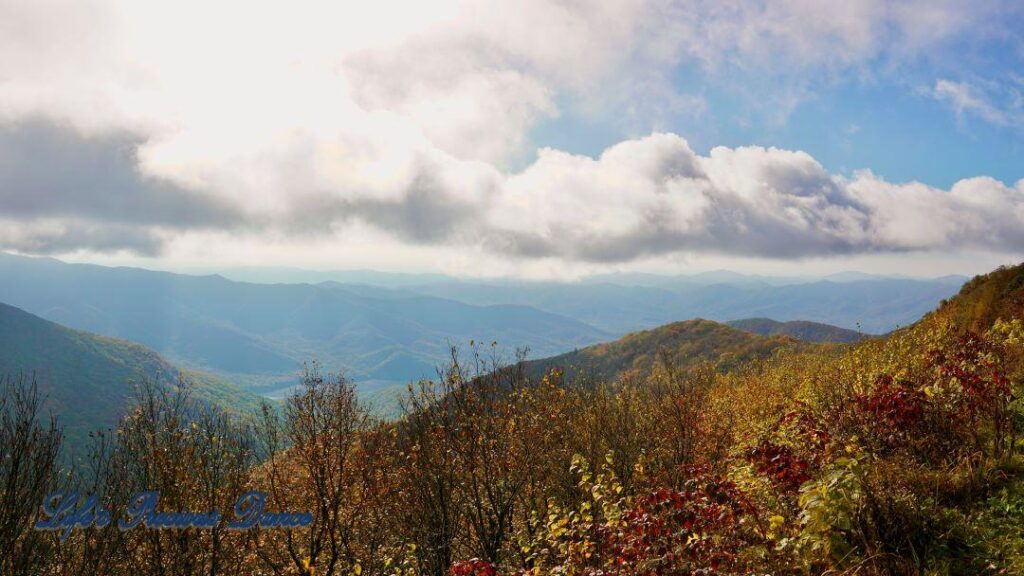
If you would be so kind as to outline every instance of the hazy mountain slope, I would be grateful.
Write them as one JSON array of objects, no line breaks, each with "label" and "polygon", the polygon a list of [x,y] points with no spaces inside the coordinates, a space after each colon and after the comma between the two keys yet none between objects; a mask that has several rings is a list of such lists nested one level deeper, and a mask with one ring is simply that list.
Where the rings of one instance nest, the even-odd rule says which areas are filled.
[{"label": "hazy mountain slope", "polygon": [[529,375],[536,377],[553,368],[562,368],[569,376],[581,374],[600,380],[611,380],[629,370],[644,374],[650,370],[661,350],[667,351],[678,367],[683,367],[706,361],[714,363],[722,370],[729,370],[754,360],[768,357],[781,348],[799,348],[806,345],[786,335],[764,336],[703,319],[695,319],[670,324],[653,329],[632,333],[612,342],[599,344],[557,356],[528,362],[526,368]]},{"label": "hazy mountain slope", "polygon": [[571,284],[547,283],[478,283],[451,281],[405,287],[410,291],[431,295],[442,295],[472,304],[515,303],[557,312],[613,333],[621,333],[660,325],[680,319],[697,317],[726,321],[755,317],[770,317],[781,321],[808,320],[871,333],[883,333],[915,321],[959,289],[959,283],[953,278],[926,280],[869,278],[851,281],[820,281],[783,285],[747,280],[730,283],[711,284],[683,279],[662,279],[657,286],[587,282]]},{"label": "hazy mountain slope", "polygon": [[610,338],[609,334],[570,318],[522,306],[474,306],[442,298],[414,294],[376,298],[332,285],[286,284],[251,284],[231,281],[218,276],[189,276],[135,269],[68,264],[53,260],[0,255],[0,299],[62,324],[140,342],[184,365],[217,371],[248,383],[267,376],[289,381],[304,360],[320,360],[328,370],[344,370],[353,379],[408,380],[433,374],[436,364],[444,359],[449,344],[495,340],[505,349],[529,347],[534,355],[545,356]]},{"label": "hazy mountain slope", "polygon": [[826,343],[855,343],[869,336],[859,332],[826,324],[807,321],[797,321],[781,322],[766,318],[751,318],[726,322],[729,326],[763,335],[787,335],[802,341]]},{"label": "hazy mountain slope", "polygon": [[0,375],[15,377],[34,375],[50,409],[56,414],[71,444],[81,445],[89,431],[114,426],[133,396],[133,384],[146,379],[167,383],[177,383],[182,376],[192,382],[197,398],[218,403],[239,410],[254,410],[258,405],[258,397],[210,375],[184,373],[144,346],[127,341],[70,329],[6,304],[0,304]]}]

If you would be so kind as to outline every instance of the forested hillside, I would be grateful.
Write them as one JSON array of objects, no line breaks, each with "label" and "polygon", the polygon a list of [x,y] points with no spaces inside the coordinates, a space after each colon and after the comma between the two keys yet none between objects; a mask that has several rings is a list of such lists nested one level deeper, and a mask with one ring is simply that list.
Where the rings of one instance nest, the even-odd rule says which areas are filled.
[{"label": "forested hillside", "polygon": [[[274,509],[309,510],[316,520],[309,528],[285,532],[269,529],[220,534],[215,542],[204,531],[120,531],[113,527],[74,532],[67,541],[31,530],[32,510],[20,514],[6,538],[5,573],[32,560],[43,574],[259,573],[466,576],[523,575],[804,574],[1024,574],[1024,488],[1022,383],[1024,379],[1023,265],[976,278],[936,311],[909,327],[850,345],[801,343],[785,336],[765,337],[703,320],[676,324],[577,353],[593,363],[589,375],[554,369],[534,378],[530,365],[504,365],[487,345],[458,353],[438,378],[409,388],[398,421],[377,422],[362,408],[350,382],[312,370],[279,413],[269,409],[256,420],[188,409],[188,398],[156,390],[120,424],[110,462],[76,481],[114,504],[136,489],[160,489],[167,510],[228,510],[236,495],[247,489],[265,490]],[[39,487],[18,491],[20,500],[37,501],[64,476],[42,456],[35,461],[37,484],[17,479],[19,472],[1,468],[11,485]],[[18,430],[46,430],[31,410],[13,411],[31,424],[0,430],[15,452],[39,454]]]},{"label": "forested hillside", "polygon": [[933,322],[938,318],[946,318],[962,326],[975,330],[985,330],[1001,320],[1024,318],[1024,265],[1020,266],[1000,268],[988,274],[977,276],[965,284],[955,298],[943,301],[937,310],[929,315],[929,319],[924,319],[924,323]]},{"label": "forested hillside", "polygon": [[42,406],[55,416],[70,444],[79,449],[86,445],[89,433],[116,426],[121,416],[130,411],[135,387],[146,380],[174,386],[187,382],[194,387],[197,399],[222,405],[240,412],[252,412],[259,404],[258,397],[210,375],[183,372],[146,347],[131,342],[73,330],[45,320],[14,307],[0,303],[0,378],[35,380],[43,401]]}]

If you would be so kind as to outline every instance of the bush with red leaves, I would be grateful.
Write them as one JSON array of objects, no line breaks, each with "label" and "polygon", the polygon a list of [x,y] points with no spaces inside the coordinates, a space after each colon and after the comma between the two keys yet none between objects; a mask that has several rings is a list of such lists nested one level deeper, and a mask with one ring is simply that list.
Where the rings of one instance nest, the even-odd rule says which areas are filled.
[{"label": "bush with red leaves", "polygon": [[475,558],[467,560],[459,561],[452,564],[449,570],[450,576],[496,576],[497,572],[496,567],[490,563],[478,558]]},{"label": "bush with red leaves", "polygon": [[1013,397],[1011,382],[1000,369],[1000,361],[1005,351],[997,344],[971,331],[963,331],[953,346],[931,351],[928,366],[940,384],[956,382],[963,393],[958,402],[945,416],[949,421],[959,427],[962,439],[970,439],[976,450],[985,444],[983,431],[988,430],[991,434],[991,446],[997,455],[1010,448],[1013,443],[1012,425],[1009,407]]},{"label": "bush with red leaves", "polygon": [[609,553],[617,573],[641,575],[690,575],[711,574],[735,567],[737,552],[744,546],[746,535],[740,525],[741,517],[753,513],[753,508],[734,483],[700,469],[694,469],[682,490],[658,488],[635,500],[632,507],[624,512],[621,526],[606,531]]},{"label": "bush with red leaves", "polygon": [[811,466],[808,461],[795,454],[791,448],[765,440],[747,453],[748,460],[754,465],[757,472],[769,478],[778,489],[785,493],[794,494],[798,492],[801,485],[811,479]]},{"label": "bush with red leaves", "polygon": [[978,413],[988,411],[1009,397],[1011,393],[1010,381],[998,369],[990,359],[998,354],[999,350],[995,344],[971,331],[963,331],[954,346],[930,351],[929,367],[937,371],[939,377],[948,381],[954,380],[960,384],[967,401],[965,407],[972,417]]},{"label": "bush with red leaves", "polygon": [[876,386],[870,393],[858,395],[855,399],[860,410],[871,417],[876,424],[883,426],[894,432],[907,430],[919,423],[923,416],[927,400],[924,394],[917,390],[895,384],[891,376],[884,376],[878,379]]}]

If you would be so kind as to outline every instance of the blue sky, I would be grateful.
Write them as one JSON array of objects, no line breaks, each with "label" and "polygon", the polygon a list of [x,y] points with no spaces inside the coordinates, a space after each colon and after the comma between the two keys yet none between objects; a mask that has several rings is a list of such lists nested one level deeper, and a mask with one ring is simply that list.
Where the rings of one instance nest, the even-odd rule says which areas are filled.
[{"label": "blue sky", "polygon": [[[865,168],[893,182],[918,181],[946,189],[960,179],[987,175],[1011,184],[1024,177],[1024,50],[1020,37],[964,38],[906,62],[892,63],[883,54],[858,69],[829,74],[763,74],[737,66],[711,72],[698,65],[680,65],[670,72],[675,90],[700,97],[706,109],[680,112],[645,124],[647,130],[668,130],[685,136],[697,153],[707,153],[713,146],[765,146],[808,151],[832,172],[848,175]],[[531,137],[538,144],[595,156],[612,144],[646,132],[619,117],[576,114],[568,105],[566,114],[537,126]],[[954,104],[935,96],[936,83],[942,80],[962,84],[1006,118],[999,123],[970,109],[958,110]],[[781,113],[772,101],[789,98],[791,92],[799,92],[790,110]],[[1006,28],[1024,29],[1020,14],[1012,14]]]}]

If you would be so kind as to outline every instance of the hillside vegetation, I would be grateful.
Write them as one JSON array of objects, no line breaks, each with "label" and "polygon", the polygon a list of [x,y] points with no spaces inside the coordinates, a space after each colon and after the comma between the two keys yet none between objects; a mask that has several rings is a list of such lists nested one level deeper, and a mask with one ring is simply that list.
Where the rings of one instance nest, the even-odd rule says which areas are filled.
[{"label": "hillside vegetation", "polygon": [[1006,320],[1024,318],[1024,265],[1000,268],[988,274],[978,276],[965,283],[955,298],[943,301],[937,310],[929,315],[923,323],[933,322],[938,319],[946,319],[975,331],[985,330],[992,326],[1000,319]]},{"label": "hillside vegetation", "polygon": [[[438,377],[409,388],[399,421],[376,422],[360,404],[352,383],[311,370],[280,413],[267,409],[256,421],[205,412],[193,418],[180,396],[156,391],[121,421],[109,463],[75,481],[114,504],[136,489],[160,489],[165,510],[228,510],[240,491],[266,490],[272,510],[310,510],[314,524],[291,532],[263,529],[240,533],[106,529],[76,532],[66,541],[30,530],[32,510],[14,518],[15,531],[0,532],[0,546],[16,551],[0,559],[3,574],[31,564],[37,573],[164,574],[168,573],[432,576],[561,575],[959,575],[1024,573],[1024,406],[1020,403],[1024,370],[1023,265],[976,278],[940,308],[909,327],[850,345],[806,344],[784,336],[767,337],[700,320],[667,326],[576,353],[591,364],[588,372],[552,369],[535,378],[530,364],[501,365],[499,352],[483,347],[456,354]],[[45,427],[22,408],[26,425],[0,428],[15,453],[48,454],[24,446],[48,445]],[[36,502],[63,477],[40,457],[32,470],[52,471],[50,483],[0,478],[9,485],[39,487],[18,491],[20,500]],[[706,338],[728,347],[708,347]]]},{"label": "hillside vegetation", "polygon": [[123,414],[130,410],[135,386],[146,380],[173,385],[187,380],[194,386],[196,398],[230,407],[236,410],[250,412],[260,405],[258,397],[209,375],[183,372],[146,347],[127,341],[73,330],[45,320],[14,307],[0,303],[0,375],[9,378],[25,377],[36,381],[43,400],[43,407],[55,415],[70,443],[79,448],[83,446],[90,432],[115,427]]}]

